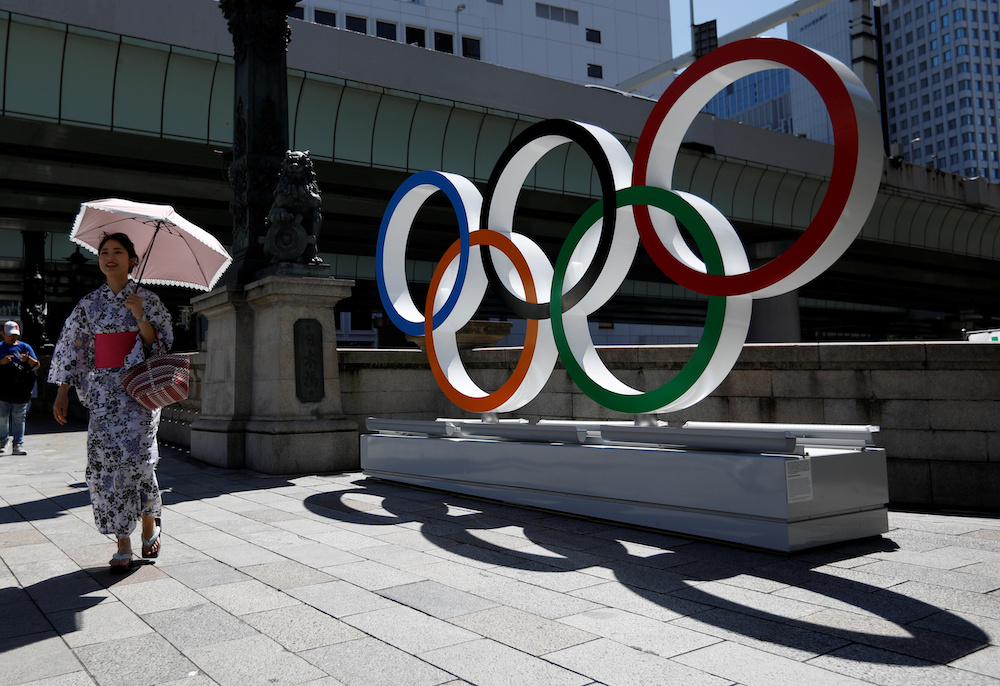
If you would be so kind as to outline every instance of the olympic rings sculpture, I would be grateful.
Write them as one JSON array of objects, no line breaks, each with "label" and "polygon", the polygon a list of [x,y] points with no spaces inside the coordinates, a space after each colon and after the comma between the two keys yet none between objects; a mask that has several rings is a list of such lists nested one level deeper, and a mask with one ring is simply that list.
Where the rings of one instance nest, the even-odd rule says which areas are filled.
[{"label": "olympic rings sculpture", "polygon": [[[422,171],[411,176],[395,192],[384,215],[379,232],[376,261],[379,293],[388,316],[404,333],[423,336],[435,378],[450,401],[469,412],[512,412],[539,394],[559,358],[574,381],[592,399],[610,409],[626,413],[670,412],[690,407],[713,392],[732,370],[747,338],[752,300],[788,293],[816,278],[843,254],[860,231],[875,201],[882,171],[880,124],[872,97],[849,68],[827,55],[783,39],[755,38],[731,43],[711,52],[680,74],[661,96],[641,133],[634,162],[619,140],[601,127],[567,120],[547,120],[531,126],[514,139],[498,160],[483,196],[470,180],[450,172]],[[689,193],[671,190],[673,169],[685,132],[703,106],[722,88],[756,71],[787,67],[803,75],[822,96],[834,129],[834,160],[826,194],[809,226],[785,252],[763,266],[751,269],[741,240],[730,222],[710,203]],[[678,284],[710,297],[705,328],[693,356],[679,373],[661,387],[645,392],[623,383],[600,361],[586,318],[611,299],[626,278],[640,243],[663,273]],[[602,196],[572,227],[553,266],[536,243],[512,229],[517,196],[532,168],[553,148],[573,141],[594,161]],[[459,357],[456,334],[477,311],[490,285],[513,313],[528,320],[524,349],[511,376],[497,391],[487,393],[472,380]],[[438,262],[422,312],[414,303],[405,278],[406,239],[418,211],[431,194],[443,191],[458,217],[459,236]],[[678,220],[693,237],[701,258],[688,246],[678,226]]]}]

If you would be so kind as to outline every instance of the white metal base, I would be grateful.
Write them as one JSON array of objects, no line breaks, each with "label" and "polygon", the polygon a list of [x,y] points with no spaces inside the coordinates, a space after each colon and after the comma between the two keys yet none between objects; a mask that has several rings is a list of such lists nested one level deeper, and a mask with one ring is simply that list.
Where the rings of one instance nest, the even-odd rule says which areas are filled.
[{"label": "white metal base", "polygon": [[[566,424],[548,426],[560,442],[545,442],[543,425],[503,424],[494,432],[516,437],[520,426],[527,441],[478,436],[492,431],[489,424],[457,423],[457,429],[440,421],[399,425],[386,421],[382,433],[361,436],[361,465],[365,473],[375,477],[491,499],[774,550],[790,552],[833,543],[878,535],[888,530],[886,503],[888,499],[885,453],[881,448],[836,448],[827,437],[814,441],[819,447],[799,445],[811,441],[777,429],[792,439],[788,446],[802,454],[758,453],[667,447],[652,442],[677,443],[677,429],[663,428],[663,437],[657,438],[655,427],[628,436],[628,426]],[[705,440],[704,429],[696,430],[693,443]],[[369,420],[369,428],[377,428],[379,420]],[[719,445],[717,433],[707,441]],[[602,428],[610,439],[602,439]]]}]

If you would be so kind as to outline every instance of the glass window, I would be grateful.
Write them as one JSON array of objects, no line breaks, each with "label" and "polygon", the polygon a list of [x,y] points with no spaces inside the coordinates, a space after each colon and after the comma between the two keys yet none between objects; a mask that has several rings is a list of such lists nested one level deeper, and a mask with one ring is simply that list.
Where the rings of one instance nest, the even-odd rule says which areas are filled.
[{"label": "glass window", "polygon": [[298,19],[304,19],[305,15],[305,10],[304,6],[297,5],[288,13],[288,17]]},{"label": "glass window", "polygon": [[324,10],[316,9],[314,11],[314,19],[315,23],[336,27],[337,26],[336,19],[336,13]]},{"label": "glass window", "polygon": [[603,79],[603,68],[601,65],[591,64],[588,63],[587,68],[587,73],[588,77],[594,78]]},{"label": "glass window", "polygon": [[541,3],[536,3],[536,17],[562,22],[575,25],[579,23],[578,11],[549,5]]},{"label": "glass window", "polygon": [[468,58],[477,60],[481,60],[481,39],[464,36],[462,38],[462,56]]},{"label": "glass window", "polygon": [[586,41],[591,42],[597,43],[601,43],[601,30],[591,29],[587,28],[586,31]]},{"label": "glass window", "polygon": [[452,34],[439,31],[434,31],[434,50],[436,51],[448,53],[454,53],[454,38]]},{"label": "glass window", "polygon": [[361,33],[367,33],[367,18],[347,15],[345,19],[345,27],[349,30]]},{"label": "glass window", "polygon": [[397,37],[397,27],[395,23],[380,21],[376,21],[376,36],[386,39],[395,41]]},{"label": "glass window", "polygon": [[405,40],[407,44],[420,47],[426,47],[426,29],[422,27],[410,26],[405,26]]}]

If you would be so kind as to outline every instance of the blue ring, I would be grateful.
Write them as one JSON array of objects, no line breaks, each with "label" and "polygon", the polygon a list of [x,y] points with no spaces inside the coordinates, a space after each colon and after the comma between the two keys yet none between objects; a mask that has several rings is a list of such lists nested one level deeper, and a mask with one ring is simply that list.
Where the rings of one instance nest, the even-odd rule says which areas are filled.
[{"label": "blue ring", "polygon": [[466,208],[458,190],[444,174],[436,171],[421,171],[411,176],[401,184],[392,197],[384,214],[379,232],[376,255],[376,276],[380,297],[388,315],[394,324],[406,334],[420,336],[424,334],[424,322],[411,322],[403,317],[393,306],[386,287],[383,269],[383,255],[386,236],[391,218],[398,205],[408,192],[420,186],[430,185],[445,193],[456,212],[459,228],[461,248],[456,282],[451,294],[440,310],[436,314],[432,314],[432,329],[436,329],[452,312],[461,294],[468,268],[470,249],[470,232]]}]

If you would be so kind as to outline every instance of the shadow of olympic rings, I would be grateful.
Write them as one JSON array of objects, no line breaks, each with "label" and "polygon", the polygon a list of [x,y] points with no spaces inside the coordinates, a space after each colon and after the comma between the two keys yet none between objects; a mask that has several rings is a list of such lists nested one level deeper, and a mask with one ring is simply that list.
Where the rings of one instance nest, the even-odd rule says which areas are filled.
[{"label": "shadow of olympic rings", "polygon": [[[552,552],[553,556],[500,546],[473,533],[503,526],[503,515],[489,512],[511,507],[487,501],[474,501],[481,514],[448,514],[448,501],[469,504],[466,496],[441,494],[439,499],[421,500],[423,508],[413,512],[413,501],[400,496],[400,486],[372,480],[355,489],[311,496],[304,501],[309,511],[329,518],[374,526],[391,526],[412,521],[429,541],[439,543],[443,537],[456,543],[448,551],[479,562],[528,571],[567,572],[602,566],[612,572],[616,580],[635,594],[662,607],[726,631],[797,650],[816,652],[817,635],[826,636],[831,650],[850,642],[890,651],[892,665],[926,666],[930,661],[945,664],[989,644],[989,636],[969,621],[928,603],[883,588],[816,570],[817,566],[874,552],[896,549],[895,544],[884,538],[853,542],[803,554],[784,555],[689,540],[671,550],[643,558],[629,552],[626,542],[630,531],[635,542],[650,542],[662,537],[668,544],[677,541],[674,536],[624,527],[617,539],[609,538],[599,555],[560,547],[554,530],[512,520],[508,525],[524,525],[524,535],[534,544]],[[815,623],[806,618],[792,618],[739,602],[740,587],[729,585],[737,599],[731,600],[701,588],[708,581],[724,581],[738,576],[771,589],[791,587],[818,594],[836,602],[824,604],[820,612],[842,604],[860,612],[836,614],[841,627]],[[380,507],[392,516],[367,512],[345,503],[344,498],[354,495],[380,499]],[[911,622],[940,613],[950,629],[948,634],[913,626]],[[847,650],[839,657],[861,661],[879,661],[870,652],[863,656]],[[693,546],[708,559],[684,556],[685,546]],[[688,568],[687,574],[670,569],[681,564]],[[864,628],[849,625],[861,615]],[[666,547],[662,541],[651,544],[661,549]],[[870,632],[874,625],[881,633]],[[682,558],[676,563],[670,555]]]}]

